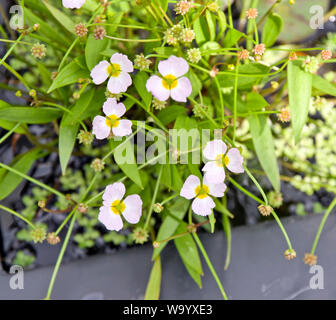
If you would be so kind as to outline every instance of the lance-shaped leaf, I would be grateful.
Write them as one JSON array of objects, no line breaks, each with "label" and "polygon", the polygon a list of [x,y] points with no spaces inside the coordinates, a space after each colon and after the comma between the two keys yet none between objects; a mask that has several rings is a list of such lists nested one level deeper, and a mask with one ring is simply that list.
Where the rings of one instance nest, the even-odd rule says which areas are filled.
[{"label": "lance-shaped leaf", "polygon": [[303,70],[300,61],[289,61],[288,68],[288,88],[289,102],[291,117],[291,121],[294,133],[295,143],[297,143],[300,137],[303,128],[307,120],[311,96],[312,86],[312,74]]},{"label": "lance-shaped leaf", "polygon": [[[0,176],[1,176],[0,181],[0,200],[4,199],[14,191],[23,179],[22,177],[12,172],[1,169]],[[10,165],[11,167],[24,174],[27,174],[33,164],[35,160],[42,156],[40,149],[34,149],[22,155],[20,155],[15,158]]]},{"label": "lance-shaped leaf", "polygon": [[159,255],[155,260],[154,264],[152,268],[149,280],[147,286],[145,294],[145,300],[158,300],[160,295],[161,281],[162,268],[161,267],[161,260]]},{"label": "lance-shaped leaf", "polygon": [[283,23],[282,19],[279,14],[274,13],[272,13],[268,15],[267,19],[263,28],[262,37],[262,43],[264,43],[266,47],[271,47],[276,41],[281,31]]},{"label": "lance-shaped leaf", "polygon": [[258,157],[260,163],[266,174],[273,186],[275,190],[280,191],[280,179],[279,170],[275,153],[274,146],[273,138],[269,124],[267,122],[268,118],[264,115],[252,115],[248,117],[252,137],[255,150]]}]

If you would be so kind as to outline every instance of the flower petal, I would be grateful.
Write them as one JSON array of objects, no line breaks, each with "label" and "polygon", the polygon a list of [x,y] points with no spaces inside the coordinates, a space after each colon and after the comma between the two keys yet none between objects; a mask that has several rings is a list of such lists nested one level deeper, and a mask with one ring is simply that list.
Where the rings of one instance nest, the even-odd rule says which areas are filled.
[{"label": "flower petal", "polygon": [[76,9],[74,8],[78,9],[82,7],[81,6],[85,3],[85,0],[62,0],[62,3],[65,8]]},{"label": "flower petal", "polygon": [[158,69],[161,74],[161,75],[165,76],[170,74],[176,77],[180,77],[187,73],[189,69],[189,65],[185,59],[174,56],[170,56],[167,60],[161,61],[160,61],[158,65]]},{"label": "flower petal", "polygon": [[212,198],[208,196],[206,197],[201,199],[199,198],[195,198],[192,203],[192,208],[193,212],[199,215],[204,216],[210,215],[212,212],[212,210],[215,206],[215,204]]},{"label": "flower petal", "polygon": [[102,83],[107,79],[109,75],[107,70],[109,66],[109,65],[108,61],[104,60],[104,61],[99,62],[99,64],[95,66],[92,70],[90,75],[94,83],[98,85]]},{"label": "flower petal", "polygon": [[165,89],[162,84],[162,79],[159,77],[155,75],[153,76],[152,76],[147,80],[146,87],[147,90],[152,93],[153,96],[157,99],[161,101],[165,101],[169,98],[170,94],[170,90]]},{"label": "flower petal", "polygon": [[123,223],[121,218],[120,215],[116,214],[113,213],[108,207],[104,206],[100,208],[100,211],[98,216],[98,220],[102,223],[104,224],[107,229],[113,231],[111,230],[117,231],[121,230],[123,226]]},{"label": "flower petal", "polygon": [[117,136],[121,137],[130,135],[132,132],[132,122],[129,120],[124,119],[126,120],[119,120],[119,123],[117,127],[113,127],[112,130],[113,134],[116,136]]},{"label": "flower petal", "polygon": [[202,169],[205,173],[204,177],[209,183],[216,184],[224,182],[225,178],[225,171],[224,167],[216,165],[216,161],[208,161]]},{"label": "flower petal", "polygon": [[243,163],[243,158],[237,148],[231,148],[227,153],[227,157],[229,158],[229,162],[227,166],[227,167],[231,172],[238,173],[242,173],[244,172]]},{"label": "flower petal", "polygon": [[126,72],[121,72],[118,77],[110,77],[107,87],[109,91],[113,94],[117,94],[122,92],[126,92],[128,87],[132,84],[132,79],[130,75]]},{"label": "flower petal", "polygon": [[215,184],[210,182],[205,175],[204,179],[203,180],[203,184],[205,184],[209,189],[209,194],[215,197],[216,197],[220,198],[224,196],[225,191],[227,187],[224,183],[224,182],[217,183]]},{"label": "flower petal", "polygon": [[209,141],[203,151],[203,154],[206,159],[211,160],[216,160],[217,156],[221,154],[225,154],[227,147],[225,143],[222,140],[216,139],[212,141]]},{"label": "flower petal", "polygon": [[114,98],[108,98],[104,104],[103,107],[103,111],[106,116],[114,115],[120,118],[125,114],[126,110],[126,108],[123,103],[117,103],[116,99]]},{"label": "flower petal", "polygon": [[118,53],[114,53],[116,54],[113,54],[110,60],[111,63],[119,64],[122,72],[129,72],[127,73],[133,72],[133,64],[128,58],[126,55]]},{"label": "flower petal", "polygon": [[106,124],[106,120],[105,117],[101,116],[96,116],[93,120],[93,128],[92,132],[96,137],[98,139],[104,139],[108,137],[111,131],[111,128]]},{"label": "flower petal", "polygon": [[190,175],[186,180],[184,183],[179,195],[189,200],[195,197],[196,197],[196,195],[195,191],[196,187],[200,186],[200,180],[197,176],[193,175]]},{"label": "flower petal", "polygon": [[114,183],[107,186],[104,193],[102,197],[103,199],[103,205],[105,206],[109,206],[116,200],[121,200],[123,197],[125,193],[125,187],[123,183],[119,182],[115,183]]},{"label": "flower petal", "polygon": [[124,201],[123,201],[125,205],[125,209],[122,214],[123,214],[124,218],[130,223],[134,224],[138,223],[142,214],[142,201],[139,195],[131,195],[127,197],[126,197]]},{"label": "flower petal", "polygon": [[181,102],[185,102],[187,101],[187,97],[189,97],[192,92],[192,87],[189,79],[185,77],[183,77],[177,80],[177,86],[171,90],[171,97],[176,101]]}]

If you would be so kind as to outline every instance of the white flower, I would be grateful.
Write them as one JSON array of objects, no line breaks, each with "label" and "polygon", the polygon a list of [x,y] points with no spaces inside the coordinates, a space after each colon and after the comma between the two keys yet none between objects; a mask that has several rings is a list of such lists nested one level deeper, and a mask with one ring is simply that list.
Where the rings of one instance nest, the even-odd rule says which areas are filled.
[{"label": "white flower", "polygon": [[82,7],[85,2],[85,0],[62,0],[62,3],[64,7],[71,9],[76,9],[74,8],[78,9]]},{"label": "white flower", "polygon": [[203,183],[201,184],[200,180],[196,175],[191,175],[186,179],[179,195],[189,200],[194,199],[192,203],[192,210],[197,214],[203,216],[209,215],[212,213],[212,209],[215,207],[215,203],[211,197],[223,197],[227,186],[223,183],[215,184],[209,183],[205,177],[203,179]]},{"label": "white flower", "polygon": [[110,63],[106,60],[102,61],[92,69],[91,74],[94,83],[98,85],[106,81],[110,76],[107,86],[108,90],[113,94],[117,94],[122,92],[126,92],[128,87],[132,84],[132,79],[128,73],[133,72],[133,63],[129,60],[127,56],[119,53],[116,53],[111,56]]},{"label": "white flower", "polygon": [[103,107],[103,111],[106,117],[100,116],[96,116],[93,121],[93,133],[97,139],[104,139],[108,137],[112,131],[113,135],[123,137],[121,136],[126,136],[132,134],[132,128],[131,130],[132,122],[129,120],[119,120],[125,113],[126,109],[123,103],[117,103],[116,99],[112,98],[108,98],[106,102],[104,103]]},{"label": "white flower", "polygon": [[185,59],[174,56],[170,56],[169,59],[159,62],[158,69],[162,77],[155,75],[151,76],[147,81],[146,86],[147,90],[152,93],[155,98],[161,101],[166,101],[170,97],[176,101],[181,102],[186,102],[188,97],[192,91],[192,87],[190,81],[187,77],[182,76],[187,73],[189,69],[189,66]]},{"label": "white flower", "polygon": [[210,161],[206,163],[202,170],[205,174],[206,179],[212,183],[220,183],[224,181],[225,177],[225,165],[232,173],[243,173],[244,169],[242,165],[243,161],[243,158],[237,148],[231,148],[226,154],[227,148],[226,144],[221,140],[214,140],[209,142],[208,142],[206,146],[203,151],[204,157]]},{"label": "white flower", "polygon": [[128,223],[134,224],[138,223],[142,214],[142,201],[139,195],[130,195],[123,199],[125,194],[125,187],[123,183],[119,182],[107,186],[103,195],[103,205],[100,209],[98,220],[105,225],[108,230],[113,230],[117,231],[121,230],[123,226],[123,222],[121,218],[121,214],[125,218]]}]

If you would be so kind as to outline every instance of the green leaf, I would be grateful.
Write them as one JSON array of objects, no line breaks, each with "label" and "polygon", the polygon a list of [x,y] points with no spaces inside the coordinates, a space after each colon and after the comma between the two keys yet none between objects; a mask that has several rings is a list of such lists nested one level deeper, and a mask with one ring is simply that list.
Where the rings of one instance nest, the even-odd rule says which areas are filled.
[{"label": "green leaf", "polygon": [[93,98],[95,95],[95,90],[94,88],[89,90],[82,94],[80,98],[79,98],[71,109],[71,113],[66,113],[63,118],[63,125],[73,125],[87,118],[88,114],[88,110],[87,109],[91,106],[91,102]]},{"label": "green leaf", "polygon": [[275,153],[274,146],[273,138],[269,124],[267,122],[268,118],[264,115],[253,115],[248,117],[250,128],[251,133],[255,149],[260,163],[266,174],[273,186],[275,190],[280,191],[280,179],[279,170]]},{"label": "green leaf", "polygon": [[217,41],[218,40],[222,39],[222,37],[227,27],[227,23],[225,13],[223,11],[219,10],[218,11],[217,13],[218,15],[219,29],[217,37]]},{"label": "green leaf", "polygon": [[34,124],[38,124],[47,123],[54,120],[58,118],[62,115],[62,111],[58,109],[47,107],[21,107],[14,106],[7,108],[0,108],[0,116],[1,120],[4,120],[18,122]]},{"label": "green leaf", "polygon": [[57,21],[66,29],[70,32],[70,33],[75,34],[75,24],[72,19],[71,19],[65,14],[61,11],[50,4],[47,1],[43,0],[42,1],[47,8]]},{"label": "green leaf", "polygon": [[[184,236],[179,238],[174,239],[174,243],[181,258],[187,270],[190,275],[198,285],[201,289],[201,275],[203,275],[203,271],[202,266],[197,247],[192,236],[189,233]],[[181,223],[177,229],[175,234],[180,234],[187,231],[187,223]]]},{"label": "green leaf", "polygon": [[62,69],[56,77],[48,91],[48,93],[49,93],[58,88],[66,86],[77,82],[79,78],[86,78],[90,77],[90,75],[84,64],[85,64],[84,57],[82,56],[77,58],[70,63],[64,67]]},{"label": "green leaf", "polygon": [[223,47],[231,47],[238,42],[238,41],[244,34],[241,32],[235,29],[229,29],[226,34],[223,43]]},{"label": "green leaf", "polygon": [[64,35],[60,32],[57,32],[54,27],[50,25],[42,19],[36,15],[25,6],[24,11],[26,21],[32,26],[36,23],[40,25],[40,29],[37,32],[37,34],[43,35],[49,39],[59,44],[63,47],[65,48],[70,45],[71,41]]},{"label": "green leaf", "polygon": [[[169,213],[164,219],[158,232],[156,241],[161,241],[166,239],[173,235],[178,227],[181,221],[185,215],[189,205],[189,201],[183,198],[179,198],[171,207],[167,209]],[[154,250],[152,259],[154,260],[160,253],[164,249],[168,242],[165,242],[160,244],[159,248],[155,248]]]},{"label": "green leaf", "polygon": [[104,38],[100,40],[95,39],[94,34],[89,34],[85,49],[85,54],[86,64],[89,70],[91,70],[101,61],[101,57],[100,55],[108,48],[109,44],[109,40],[108,38]]},{"label": "green leaf", "polygon": [[134,151],[134,146],[129,139],[125,138],[127,139],[122,143],[115,141],[110,141],[110,144],[113,149],[115,146],[114,154],[114,158],[116,163],[123,172],[127,176],[143,190],[143,186],[138,167],[135,160]]},{"label": "green leaf", "polygon": [[176,120],[177,117],[181,115],[186,115],[187,110],[185,107],[178,105],[172,105],[158,112],[157,117],[161,122],[164,126],[165,126],[175,120]]},{"label": "green leaf", "polygon": [[263,97],[263,96],[256,92],[251,92],[247,94],[246,98],[245,105],[248,111],[258,111],[268,106],[269,106],[269,104]]},{"label": "green leaf", "polygon": [[64,116],[61,122],[59,134],[59,155],[62,172],[63,176],[65,174],[67,165],[73,150],[75,143],[78,131],[79,125],[78,123],[73,125],[66,125],[65,122],[65,118]]},{"label": "green leaf", "polygon": [[[13,160],[10,166],[23,174],[27,174],[33,164],[35,160],[41,157],[40,149],[34,149],[22,155],[20,155]],[[6,171],[1,175],[0,186],[0,200],[4,199],[14,191],[23,179],[22,177],[12,172]]]},{"label": "green leaf", "polygon": [[164,12],[166,12],[168,8],[168,0],[159,0],[159,2],[161,6],[161,8],[162,8]]},{"label": "green leaf", "polygon": [[162,272],[161,267],[161,260],[159,255],[155,260],[154,264],[152,268],[149,280],[147,286],[144,300],[158,300],[160,295],[161,281],[161,276]]},{"label": "green leaf", "polygon": [[[15,122],[8,121],[0,119],[0,127],[5,129],[6,130],[10,131],[16,124]],[[16,133],[25,134],[25,130],[24,130],[22,125],[20,126],[13,131]]]},{"label": "green leaf", "polygon": [[169,191],[172,190],[178,193],[181,189],[182,188],[183,182],[180,175],[176,165],[167,163],[163,168],[162,179],[162,183],[168,187]]},{"label": "green leaf", "polygon": [[264,43],[266,47],[271,47],[276,41],[282,29],[283,22],[281,16],[275,13],[272,13],[268,15],[267,19],[263,28],[262,37],[262,43]]},{"label": "green leaf", "polygon": [[195,98],[199,93],[202,88],[202,83],[199,79],[197,75],[190,69],[186,76],[188,77],[192,86],[192,92],[190,95],[191,98]]},{"label": "green leaf", "polygon": [[300,137],[303,128],[307,120],[310,102],[312,89],[312,74],[304,71],[301,67],[301,61],[289,61],[288,68],[288,86],[289,104],[291,116],[291,121],[294,133],[295,143],[297,143]]},{"label": "green leaf", "polygon": [[[256,81],[258,79],[262,80],[264,75],[269,72],[269,67],[258,63],[248,63],[250,64],[239,65],[238,70],[239,74],[245,74],[250,76],[241,76],[243,75],[238,76],[238,90],[248,90],[252,88]],[[224,75],[219,75],[217,76],[219,80],[221,87],[234,87],[235,78],[232,72],[232,76]],[[251,76],[255,74],[255,77]]]},{"label": "green leaf", "polygon": [[199,16],[194,23],[193,27],[195,34],[196,41],[198,45],[199,46],[200,46],[204,43],[210,40],[210,36],[208,27],[206,19],[202,16]]},{"label": "green leaf", "polygon": [[205,14],[208,27],[209,33],[210,38],[209,39],[210,41],[214,41],[216,37],[216,24],[214,16],[209,10],[206,10],[206,14]]},{"label": "green leaf", "polygon": [[144,102],[144,103],[148,109],[149,108],[151,104],[152,100],[152,96],[150,92],[146,89],[146,83],[149,77],[147,73],[143,71],[140,72],[139,71],[134,79],[134,83],[137,91],[140,96]]},{"label": "green leaf", "polygon": [[336,96],[336,86],[325,79],[317,75],[313,74],[312,77],[312,84],[313,88],[314,88],[322,92],[322,93],[334,96]]}]

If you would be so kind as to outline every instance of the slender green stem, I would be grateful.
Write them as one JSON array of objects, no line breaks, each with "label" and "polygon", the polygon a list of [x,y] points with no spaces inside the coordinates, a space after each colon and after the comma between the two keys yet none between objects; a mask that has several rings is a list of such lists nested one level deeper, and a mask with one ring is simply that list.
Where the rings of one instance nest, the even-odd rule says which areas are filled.
[{"label": "slender green stem", "polygon": [[215,280],[217,284],[224,299],[224,300],[228,300],[228,298],[221,283],[217,274],[201,242],[197,234],[196,233],[192,233],[193,236],[204,258]]},{"label": "slender green stem", "polygon": [[115,24],[113,23],[94,23],[86,25],[86,27],[97,26],[97,25],[108,26],[114,26],[122,28],[136,29],[149,30],[154,31],[158,29],[156,28],[150,28],[146,26],[132,25]]},{"label": "slender green stem", "polygon": [[0,163],[0,167],[1,167],[22,177],[23,178],[35,184],[60,197],[61,197],[65,198],[66,196],[60,192],[53,188],[52,188],[45,184],[13,168],[2,163]]},{"label": "slender green stem", "polygon": [[25,88],[26,87],[28,91],[30,91],[30,87],[26,80],[16,71],[9,65],[5,62],[3,60],[2,64],[5,68],[11,72],[15,77],[21,81],[24,86],[25,84]]},{"label": "slender green stem", "polygon": [[27,219],[19,213],[15,211],[0,204],[0,208],[3,210],[8,212],[9,213],[10,213],[19,218],[25,222],[29,225],[34,229],[36,228],[32,222]]},{"label": "slender green stem", "polygon": [[233,22],[231,6],[231,0],[228,0],[228,8],[229,24],[232,29],[234,27]]},{"label": "slender green stem", "polygon": [[[229,218],[230,217],[226,214],[222,214],[223,224],[223,229],[224,229],[227,241],[227,250],[224,268],[224,270],[227,270],[229,266],[231,257],[231,228]],[[225,197],[223,200],[225,201]],[[225,202],[225,206],[226,208],[226,204]]]},{"label": "slender green stem", "polygon": [[0,42],[10,43],[14,43],[18,42],[19,44],[23,44],[32,46],[33,44],[33,43],[22,41],[14,40],[4,39],[0,39]]},{"label": "slender green stem", "polygon": [[16,46],[20,41],[24,35],[23,34],[19,34],[21,35],[16,39],[11,47],[6,53],[0,61],[0,65],[4,64],[3,63],[11,53],[14,49]]},{"label": "slender green stem", "polygon": [[61,232],[64,227],[74,214],[75,212],[73,209],[68,216],[64,219],[62,223],[56,231],[55,234],[57,235]]},{"label": "slender green stem", "polygon": [[224,104],[223,95],[219,82],[217,77],[214,77],[214,79],[217,89],[220,101],[222,122],[223,124],[225,120],[225,108]]},{"label": "slender green stem", "polygon": [[72,43],[68,49],[63,57],[58,69],[58,73],[61,70],[67,58],[79,40],[79,37],[77,37]]},{"label": "slender green stem", "polygon": [[21,123],[17,123],[14,127],[3,136],[0,140],[0,144],[4,142],[17,128],[21,125]]},{"label": "slender green stem", "polygon": [[312,256],[315,252],[320,236],[323,228],[328,217],[334,208],[336,204],[336,197],[335,197],[325,212],[320,224],[316,235],[314,241],[311,251]]},{"label": "slender green stem", "polygon": [[163,169],[163,165],[161,165],[160,168],[156,184],[153,195],[151,203],[147,216],[145,224],[144,229],[147,229],[150,221],[151,216],[153,211],[153,207],[156,200],[157,195],[161,180]]},{"label": "slender green stem", "polygon": [[230,176],[229,178],[230,182],[241,191],[251,198],[258,202],[262,204],[264,204],[264,202],[260,199],[251,193],[239,184],[233,179]]},{"label": "slender green stem", "polygon": [[237,108],[238,90],[238,73],[239,61],[237,58],[237,61],[235,71],[234,91],[234,96],[233,115],[233,143],[235,143],[236,135],[237,117]]},{"label": "slender green stem", "polygon": [[127,42],[138,42],[136,43],[143,42],[158,42],[163,40],[161,38],[153,39],[127,39],[114,37],[106,35],[105,37],[109,39],[120,41]]},{"label": "slender green stem", "polygon": [[48,289],[47,296],[46,294],[45,300],[50,300],[51,295],[55,281],[57,275],[66,249],[76,220],[77,216],[77,205],[73,210],[71,214],[73,214],[73,216],[68,230],[65,238],[60,252],[56,263],[54,269],[51,279]]},{"label": "slender green stem", "polygon": [[254,177],[247,167],[246,166],[244,163],[243,166],[246,172],[250,178],[256,186],[261,194],[264,200],[266,207],[268,204],[268,200],[266,196],[266,195],[258,182]]},{"label": "slender green stem", "polygon": [[253,19],[253,23],[255,35],[255,38],[256,44],[259,44],[259,37],[257,25],[255,19]]},{"label": "slender green stem", "polygon": [[123,93],[123,95],[134,101],[136,103],[147,113],[152,117],[160,128],[167,133],[168,133],[168,131],[158,118],[154,115],[151,111],[147,110],[147,107],[137,99],[131,95],[127,93]]},{"label": "slender green stem", "polygon": [[[256,201],[268,207],[268,203],[267,198],[264,192],[257,181],[246,167],[244,164],[244,166],[245,170],[251,179],[255,184],[264,198],[265,202],[260,199],[252,194],[240,185],[230,177],[230,181],[238,188],[244,193]],[[293,249],[292,248],[291,242],[283,225],[281,221],[273,209],[272,210],[272,215],[278,224],[279,227],[282,232],[287,243],[289,249]]]},{"label": "slender green stem", "polygon": [[174,199],[179,195],[177,194],[173,194],[173,195],[167,198],[163,201],[161,203],[162,206],[170,201]]},{"label": "slender green stem", "polygon": [[273,209],[272,211],[272,215],[278,224],[278,225],[282,232],[287,243],[288,247],[288,249],[293,250],[291,242],[283,225],[281,221]]}]

